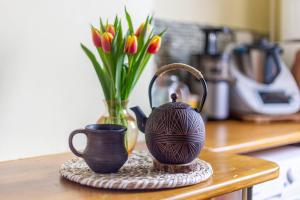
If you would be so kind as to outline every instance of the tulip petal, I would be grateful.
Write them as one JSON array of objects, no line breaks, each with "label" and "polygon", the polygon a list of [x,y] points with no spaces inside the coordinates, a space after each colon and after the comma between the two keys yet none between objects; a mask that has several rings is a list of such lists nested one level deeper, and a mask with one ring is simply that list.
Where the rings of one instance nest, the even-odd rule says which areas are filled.
[{"label": "tulip petal", "polygon": [[131,54],[135,54],[137,51],[137,37],[134,35],[129,35],[126,41],[125,48],[125,50],[124,48],[125,53]]},{"label": "tulip petal", "polygon": [[110,52],[111,50],[111,44],[113,39],[113,35],[112,34],[108,32],[104,32],[101,37],[101,42],[103,51],[106,53]]},{"label": "tulip petal", "polygon": [[110,24],[106,26],[106,31],[112,34],[113,38],[115,35],[115,29],[113,25]]},{"label": "tulip petal", "polygon": [[92,39],[95,46],[99,48],[99,47],[103,46],[101,44],[101,35],[100,33],[96,28],[92,27],[91,29],[92,35]]},{"label": "tulip petal", "polygon": [[160,48],[161,44],[161,37],[157,35],[155,36],[154,36],[150,42],[150,43],[147,50],[148,53],[153,54],[157,53]]}]

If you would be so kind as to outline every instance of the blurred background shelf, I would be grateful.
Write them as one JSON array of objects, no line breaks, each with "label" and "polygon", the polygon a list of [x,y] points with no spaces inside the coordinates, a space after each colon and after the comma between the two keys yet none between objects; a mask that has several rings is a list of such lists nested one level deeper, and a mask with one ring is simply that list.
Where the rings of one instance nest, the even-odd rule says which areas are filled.
[{"label": "blurred background shelf", "polygon": [[206,125],[206,138],[205,149],[209,151],[215,152],[238,153],[245,153],[257,151],[296,143],[300,142],[300,123],[294,123],[280,122],[269,124],[258,124],[250,122],[244,122],[236,120],[227,120],[225,121],[209,121]]}]

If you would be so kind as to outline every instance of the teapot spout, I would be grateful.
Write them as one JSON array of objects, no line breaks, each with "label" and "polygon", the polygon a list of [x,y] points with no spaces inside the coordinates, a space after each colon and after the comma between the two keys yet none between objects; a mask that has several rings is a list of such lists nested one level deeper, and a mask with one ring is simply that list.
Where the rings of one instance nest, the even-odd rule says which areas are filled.
[{"label": "teapot spout", "polygon": [[145,133],[145,126],[147,121],[147,117],[146,116],[139,106],[137,106],[129,108],[134,112],[136,116],[137,122],[138,127],[141,132]]}]

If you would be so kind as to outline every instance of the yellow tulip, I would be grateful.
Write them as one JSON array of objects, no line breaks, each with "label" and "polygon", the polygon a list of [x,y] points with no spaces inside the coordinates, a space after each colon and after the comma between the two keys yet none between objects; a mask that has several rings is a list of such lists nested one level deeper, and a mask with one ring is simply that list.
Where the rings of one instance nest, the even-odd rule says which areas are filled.
[{"label": "yellow tulip", "polygon": [[113,39],[113,35],[109,32],[104,32],[101,37],[101,42],[102,48],[105,53],[107,53],[111,51],[111,44]]},{"label": "yellow tulip", "polygon": [[125,53],[131,54],[135,54],[137,51],[137,37],[134,35],[129,35],[126,41],[125,48]]}]

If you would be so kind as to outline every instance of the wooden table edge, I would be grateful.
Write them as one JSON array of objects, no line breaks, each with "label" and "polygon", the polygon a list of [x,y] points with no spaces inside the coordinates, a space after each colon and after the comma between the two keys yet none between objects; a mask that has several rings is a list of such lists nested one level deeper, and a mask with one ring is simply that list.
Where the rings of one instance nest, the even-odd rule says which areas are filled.
[{"label": "wooden table edge", "polygon": [[[269,161],[263,160],[269,165],[269,169],[264,170],[255,174],[244,177],[237,177],[225,183],[220,183],[213,186],[196,188],[185,193],[175,194],[165,199],[205,199],[214,197],[252,186],[260,183],[275,179],[279,176],[279,167],[276,163]],[[62,153],[46,155],[38,156],[33,157],[29,158],[15,160],[0,162],[0,167],[1,164],[10,163],[12,164],[21,160],[31,160],[31,162],[38,161],[47,157],[67,156],[72,154],[68,153]],[[232,156],[245,157],[249,157],[249,156],[229,154],[225,153],[222,153],[222,156]],[[216,154],[215,151],[211,153]],[[255,159],[264,160],[262,159],[257,158]],[[58,179],[60,176],[58,173]],[[205,182],[202,183],[205,184]],[[191,186],[186,186],[189,187]]]},{"label": "wooden table edge", "polygon": [[[211,187],[209,188],[205,188],[205,187],[198,190],[195,190],[191,192],[177,195],[166,199],[194,199],[194,197],[198,197],[195,199],[207,199],[215,197],[232,192],[240,190],[246,188],[254,186],[254,185],[269,181],[270,181],[279,177],[279,166],[275,163],[271,161],[269,161],[263,160],[265,161],[273,164],[273,168],[251,176],[249,179],[249,177],[245,177],[233,179],[232,180],[228,185],[228,181],[225,188],[225,183],[216,185],[212,188],[215,190],[220,190],[217,192],[213,193],[209,192],[211,191]],[[230,190],[228,190],[228,186],[229,187],[236,184],[237,182],[241,185],[245,185],[242,187],[236,187]],[[202,195],[205,193],[205,196]],[[255,182],[250,182],[253,181]],[[209,189],[210,191],[207,190]]]}]

